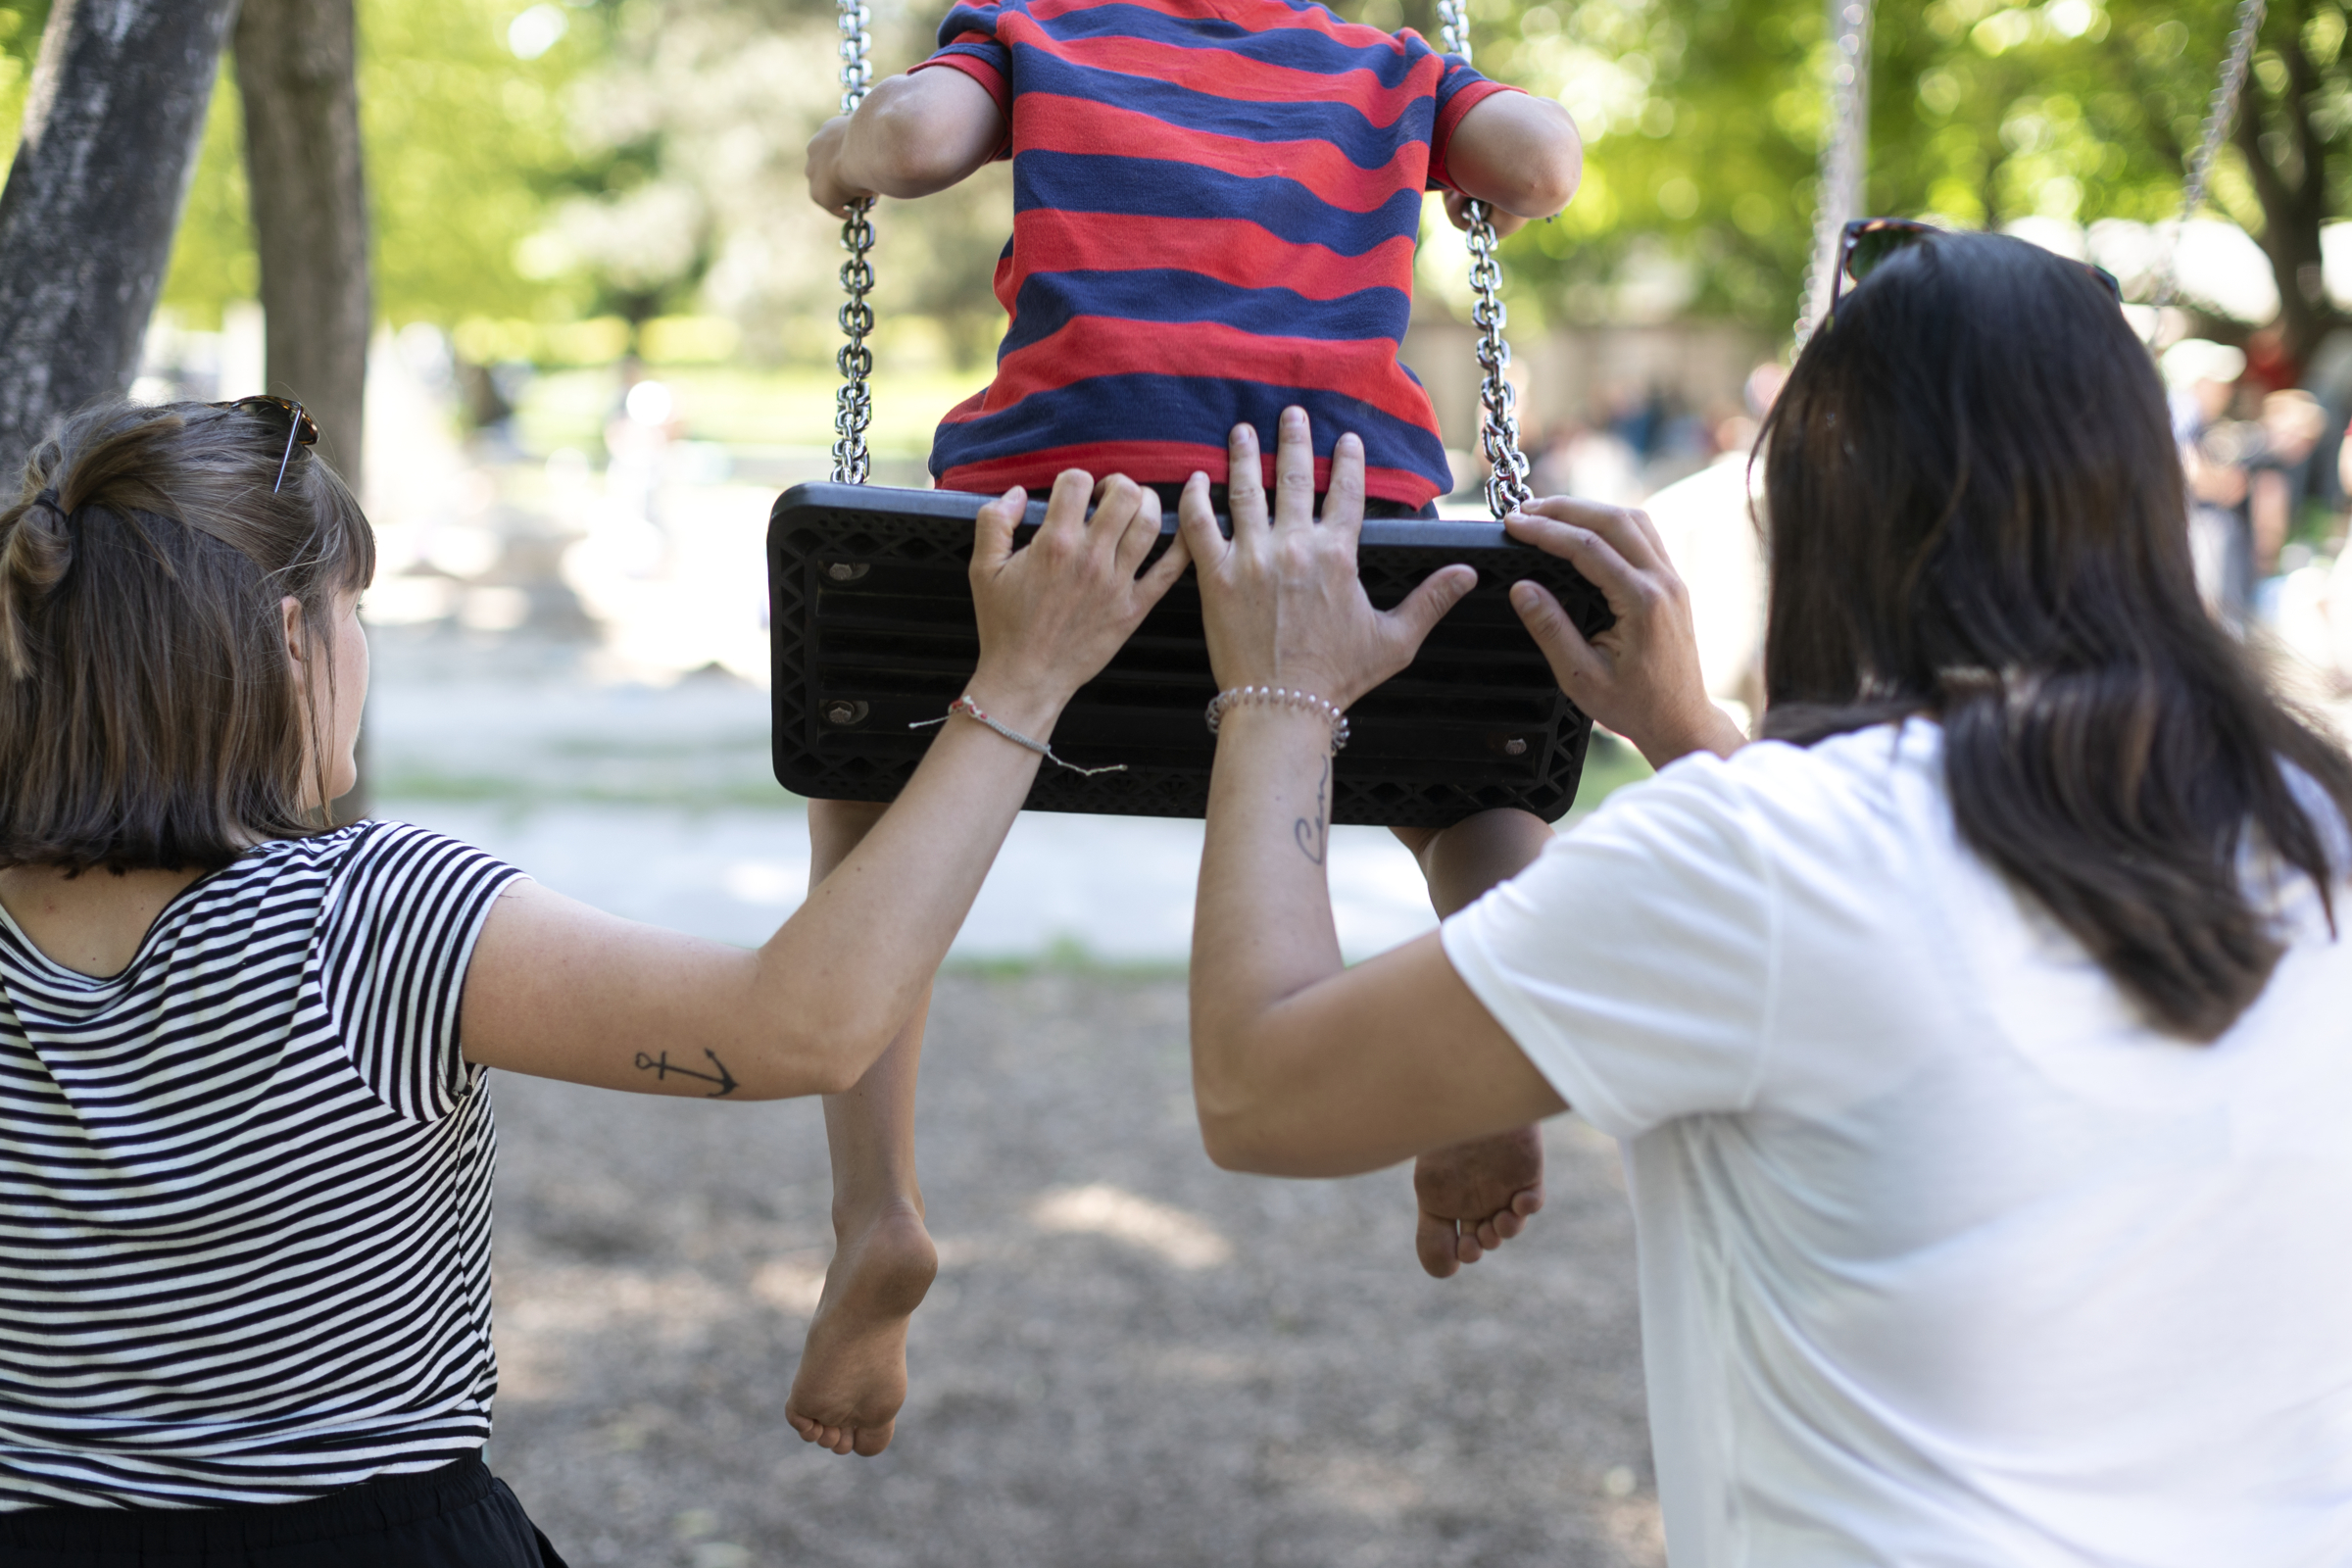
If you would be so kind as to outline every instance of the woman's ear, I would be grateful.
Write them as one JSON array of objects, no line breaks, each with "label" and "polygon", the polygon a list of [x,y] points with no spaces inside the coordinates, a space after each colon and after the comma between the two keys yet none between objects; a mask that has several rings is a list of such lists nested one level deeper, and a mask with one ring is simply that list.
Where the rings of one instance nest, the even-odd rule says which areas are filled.
[{"label": "woman's ear", "polygon": [[301,601],[292,595],[281,598],[281,610],[285,647],[290,662],[298,671],[306,664],[306,648],[305,621]]}]

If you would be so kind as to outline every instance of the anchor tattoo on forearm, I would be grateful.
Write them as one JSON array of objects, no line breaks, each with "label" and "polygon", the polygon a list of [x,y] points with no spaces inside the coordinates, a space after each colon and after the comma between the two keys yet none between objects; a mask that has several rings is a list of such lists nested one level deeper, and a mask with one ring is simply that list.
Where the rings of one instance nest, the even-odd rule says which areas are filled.
[{"label": "anchor tattoo on forearm", "polygon": [[636,1054],[634,1065],[640,1070],[649,1070],[655,1073],[658,1081],[676,1075],[716,1085],[705,1098],[722,1098],[732,1095],[739,1085],[712,1051],[707,1049],[704,1054],[717,1070],[714,1074],[668,1062],[666,1050],[657,1057],[642,1052]]}]

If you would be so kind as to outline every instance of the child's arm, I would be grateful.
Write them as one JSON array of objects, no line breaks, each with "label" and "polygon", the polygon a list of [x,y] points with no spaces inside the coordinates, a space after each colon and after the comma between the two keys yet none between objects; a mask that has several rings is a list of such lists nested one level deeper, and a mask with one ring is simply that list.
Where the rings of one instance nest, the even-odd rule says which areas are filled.
[{"label": "child's arm", "polygon": [[1470,108],[1453,130],[1445,150],[1446,167],[1456,188],[1446,195],[1448,214],[1457,226],[1464,226],[1463,200],[1473,198],[1489,203],[1497,232],[1511,233],[1529,220],[1551,218],[1567,206],[1581,181],[1582,140],[1568,112],[1556,100],[1520,92],[1494,92]]},{"label": "child's arm", "polygon": [[812,199],[827,211],[843,217],[853,201],[874,195],[910,198],[932,194],[961,181],[990,160],[1003,144],[1006,129],[1004,118],[987,87],[959,70],[941,68],[886,78],[869,92],[854,115],[829,120],[812,140],[808,151],[807,174]]}]

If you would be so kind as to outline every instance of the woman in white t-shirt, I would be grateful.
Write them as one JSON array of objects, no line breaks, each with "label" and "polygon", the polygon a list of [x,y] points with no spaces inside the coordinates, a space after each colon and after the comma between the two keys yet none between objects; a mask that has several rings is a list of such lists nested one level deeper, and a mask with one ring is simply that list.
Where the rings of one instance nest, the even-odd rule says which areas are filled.
[{"label": "woman in white t-shirt", "polygon": [[[1623,1143],[1638,1224],[1646,1369],[1669,1557],[1680,1565],[2319,1568],[2352,1559],[2352,945],[2340,941],[2352,771],[2342,751],[2268,694],[2249,658],[2198,606],[2162,388],[2106,283],[2079,265],[1999,236],[1935,235],[1891,253],[1806,348],[1764,435],[1773,535],[1765,741],[1750,746],[1704,701],[1681,587],[1642,514],[1554,500],[1509,525],[1605,588],[1618,623],[1588,643],[1531,583],[1515,602],[1572,696],[1661,768],[1557,839],[1536,864],[1419,942],[1344,971],[1313,843],[1341,708],[1396,669],[1465,583],[1458,567],[1382,616],[1353,590],[1351,508],[1312,518],[1303,416],[1283,426],[1275,510],[1236,489],[1230,545],[1187,498],[1224,706],[1192,967],[1196,1076],[1205,1144],[1221,1165],[1296,1177],[1354,1173],[1571,1106]],[[1330,493],[1348,495],[1357,449],[1342,440]]]}]

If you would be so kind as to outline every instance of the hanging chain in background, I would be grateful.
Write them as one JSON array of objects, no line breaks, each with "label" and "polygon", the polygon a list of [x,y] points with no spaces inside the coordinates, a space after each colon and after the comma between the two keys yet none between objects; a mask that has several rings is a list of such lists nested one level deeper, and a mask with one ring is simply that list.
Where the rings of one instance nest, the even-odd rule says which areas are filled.
[{"label": "hanging chain in background", "polygon": [[1813,242],[1793,334],[1795,349],[1801,352],[1826,311],[1835,271],[1839,262],[1843,228],[1859,202],[1865,146],[1870,56],[1871,0],[1832,0],[1829,18],[1833,49],[1831,136],[1823,151],[1819,174]]},{"label": "hanging chain in background", "polygon": [[[873,412],[869,382],[873,361],[866,339],[874,327],[874,313],[866,298],[875,281],[868,257],[875,237],[870,220],[872,197],[855,202],[842,228],[842,245],[850,254],[840,270],[840,282],[848,297],[837,318],[848,342],[837,352],[837,367],[844,381],[837,394],[832,478],[836,482],[864,484],[871,470],[865,435]],[[846,116],[856,111],[871,83],[869,10],[860,0],[839,0],[842,111]]]},{"label": "hanging chain in background", "polygon": [[2209,104],[2199,144],[2189,168],[2180,217],[2171,235],[2164,241],[2152,304],[2159,318],[2150,330],[2151,346],[2161,329],[2161,312],[2175,300],[2178,284],[2176,275],[2178,248],[2187,223],[2203,205],[2213,163],[2230,129],[2248,71],[2259,28],[2267,12],[2266,0],[2242,0],[2227,60]]},{"label": "hanging chain in background", "polygon": [[[1464,203],[1468,221],[1466,238],[1471,257],[1470,281],[1477,296],[1472,318],[1480,332],[1476,355],[1483,373],[1481,389],[1481,442],[1490,471],[1484,490],[1492,513],[1497,519],[1533,499],[1528,481],[1529,462],[1521,448],[1514,390],[1505,376],[1512,353],[1503,335],[1508,314],[1498,295],[1502,276],[1494,251],[1499,242],[1486,203],[1474,200]],[[1437,0],[1444,51],[1468,63],[1472,57],[1464,0]]]}]

